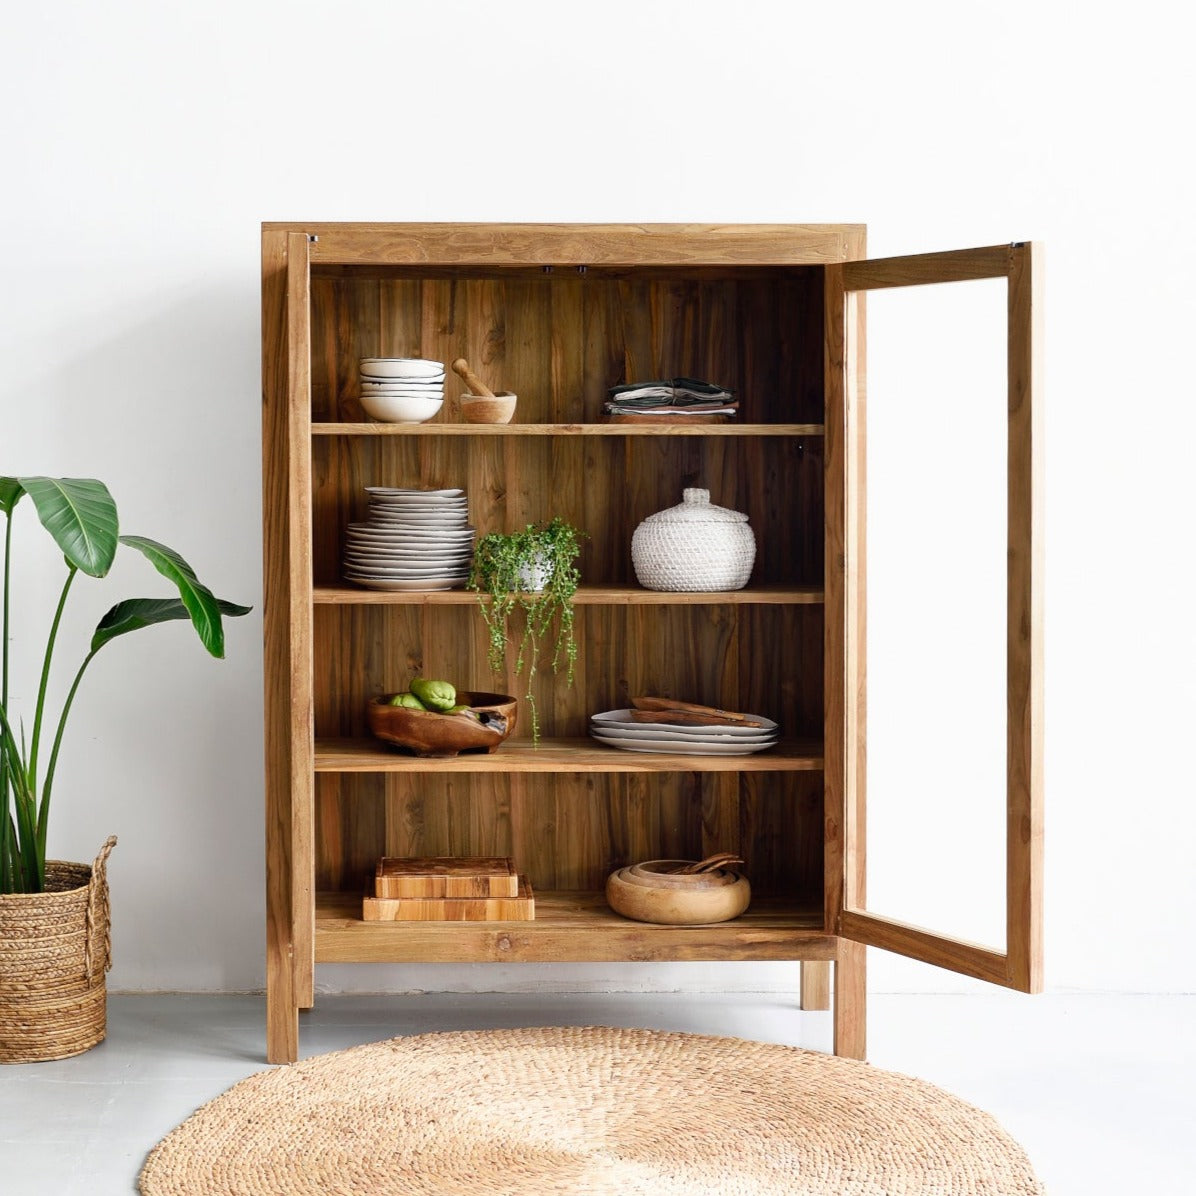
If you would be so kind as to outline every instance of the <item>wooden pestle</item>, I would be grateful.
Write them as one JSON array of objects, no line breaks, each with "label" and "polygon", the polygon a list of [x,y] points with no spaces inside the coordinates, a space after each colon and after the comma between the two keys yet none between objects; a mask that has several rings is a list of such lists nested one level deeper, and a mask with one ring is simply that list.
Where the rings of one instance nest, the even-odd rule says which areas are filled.
[{"label": "wooden pestle", "polygon": [[470,367],[466,359],[462,357],[453,361],[451,367],[456,374],[466,383],[473,395],[490,398],[496,398],[495,394],[480,380]]}]

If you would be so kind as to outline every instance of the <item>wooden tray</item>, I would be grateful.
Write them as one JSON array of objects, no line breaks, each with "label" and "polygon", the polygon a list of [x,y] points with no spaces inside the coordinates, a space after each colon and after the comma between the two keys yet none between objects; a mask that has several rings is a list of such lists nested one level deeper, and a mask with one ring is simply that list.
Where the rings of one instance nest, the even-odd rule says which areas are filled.
[{"label": "wooden tray", "polygon": [[362,917],[364,921],[481,921],[485,922],[534,920],[534,898],[531,887],[525,877],[518,877],[518,897],[436,898],[405,898],[397,899],[364,897]]},{"label": "wooden tray", "polygon": [[432,898],[518,897],[519,882],[511,859],[506,857],[382,857],[377,864],[374,896],[387,899]]}]

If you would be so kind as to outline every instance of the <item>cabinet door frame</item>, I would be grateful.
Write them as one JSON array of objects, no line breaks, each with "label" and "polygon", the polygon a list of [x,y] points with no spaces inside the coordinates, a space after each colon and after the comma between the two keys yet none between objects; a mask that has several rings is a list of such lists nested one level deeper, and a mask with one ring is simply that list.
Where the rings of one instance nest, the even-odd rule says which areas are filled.
[{"label": "cabinet door frame", "polygon": [[[891,951],[973,977],[1029,993],[1042,987],[1042,625],[1043,479],[1041,378],[1042,248],[1033,242],[838,264],[826,267],[826,764],[827,920],[842,938]],[[991,278],[1007,279],[1008,448],[1007,557],[1006,945],[1003,952],[889,918],[867,909],[865,843],[866,807],[866,398],[863,329],[864,295],[870,290]]]}]

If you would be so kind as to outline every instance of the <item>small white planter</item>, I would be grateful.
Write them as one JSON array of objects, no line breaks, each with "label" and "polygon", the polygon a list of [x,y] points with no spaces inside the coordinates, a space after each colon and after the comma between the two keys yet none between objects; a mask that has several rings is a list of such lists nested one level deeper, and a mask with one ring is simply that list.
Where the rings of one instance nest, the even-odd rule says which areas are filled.
[{"label": "small white planter", "polygon": [[519,589],[524,592],[533,593],[539,593],[546,589],[552,576],[552,565],[541,555],[537,555],[532,561],[520,566],[517,572],[517,581]]}]

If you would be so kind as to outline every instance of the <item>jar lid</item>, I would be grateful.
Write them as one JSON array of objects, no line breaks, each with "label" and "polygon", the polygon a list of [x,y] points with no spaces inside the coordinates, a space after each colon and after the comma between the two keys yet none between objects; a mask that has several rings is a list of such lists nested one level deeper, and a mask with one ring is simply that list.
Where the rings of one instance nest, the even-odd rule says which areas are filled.
[{"label": "jar lid", "polygon": [[683,502],[647,517],[645,523],[745,523],[749,520],[747,514],[711,504],[709,490],[700,488],[685,488],[683,492]]}]

